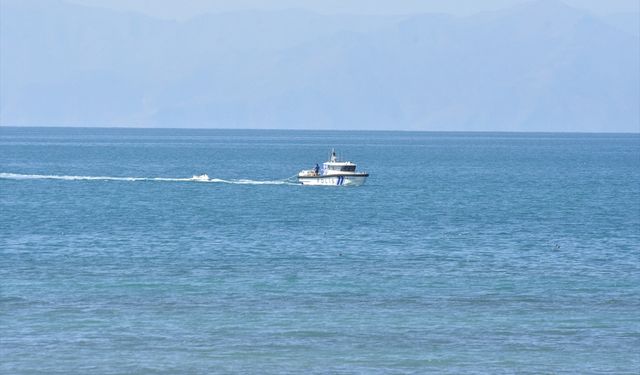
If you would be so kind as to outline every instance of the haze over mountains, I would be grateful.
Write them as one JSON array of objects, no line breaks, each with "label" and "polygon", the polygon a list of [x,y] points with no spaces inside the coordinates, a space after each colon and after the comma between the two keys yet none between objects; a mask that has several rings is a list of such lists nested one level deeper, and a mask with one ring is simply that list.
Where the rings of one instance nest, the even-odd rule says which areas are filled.
[{"label": "haze over mountains", "polygon": [[184,21],[159,20],[144,15],[69,4],[61,1],[34,1],[0,0],[0,126],[128,126],[259,128],[541,131],[640,131],[640,28],[635,27],[638,14],[622,14],[603,19],[555,0],[534,1],[502,11],[459,17],[435,14],[404,16],[323,15],[299,10],[238,12],[205,15]]}]

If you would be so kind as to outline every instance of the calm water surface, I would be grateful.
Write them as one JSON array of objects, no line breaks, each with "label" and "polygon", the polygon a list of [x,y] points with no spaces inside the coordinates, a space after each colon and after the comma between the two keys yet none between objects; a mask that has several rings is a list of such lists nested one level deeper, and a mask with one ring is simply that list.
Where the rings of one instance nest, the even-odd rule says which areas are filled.
[{"label": "calm water surface", "polygon": [[[0,372],[6,374],[57,374],[352,373],[639,373],[640,361],[640,135],[177,130],[59,129],[0,127]],[[372,175],[361,188],[305,187],[284,182],[286,178],[325,160],[332,146]],[[193,174],[208,173],[213,182],[188,181]]]}]

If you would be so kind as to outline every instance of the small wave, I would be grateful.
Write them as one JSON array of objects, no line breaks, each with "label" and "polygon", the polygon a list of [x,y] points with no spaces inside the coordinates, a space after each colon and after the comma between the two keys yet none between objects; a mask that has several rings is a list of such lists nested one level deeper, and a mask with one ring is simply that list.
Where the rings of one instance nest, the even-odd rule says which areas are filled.
[{"label": "small wave", "polygon": [[299,185],[288,179],[278,180],[261,180],[239,179],[226,179],[212,178],[200,176],[195,176],[188,178],[154,177],[124,177],[102,176],[87,176],[65,175],[49,175],[27,174],[5,173],[0,173],[0,179],[17,180],[55,180],[78,181],[125,181],[130,182],[145,181],[168,182],[190,182],[234,184],[245,185]]}]

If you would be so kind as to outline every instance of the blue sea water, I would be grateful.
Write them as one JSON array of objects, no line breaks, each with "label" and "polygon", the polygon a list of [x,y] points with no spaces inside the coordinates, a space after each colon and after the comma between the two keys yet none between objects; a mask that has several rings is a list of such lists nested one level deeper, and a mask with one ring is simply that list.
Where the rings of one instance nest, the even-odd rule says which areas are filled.
[{"label": "blue sea water", "polygon": [[[0,128],[0,368],[2,374],[409,373],[595,373],[638,374],[640,367],[640,136],[636,134],[545,134],[184,130],[20,128]],[[326,159],[332,146],[372,175],[364,187],[302,187],[285,179]],[[190,176],[207,172],[212,182],[189,181]]]}]

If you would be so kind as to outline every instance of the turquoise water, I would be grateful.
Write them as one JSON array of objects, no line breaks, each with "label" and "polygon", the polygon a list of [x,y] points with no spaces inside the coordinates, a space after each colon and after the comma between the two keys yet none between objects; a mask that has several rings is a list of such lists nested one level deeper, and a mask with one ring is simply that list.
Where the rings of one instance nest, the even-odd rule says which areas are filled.
[{"label": "turquoise water", "polygon": [[[8,374],[371,373],[639,373],[640,361],[640,135],[358,132],[0,128],[0,372]],[[332,146],[372,175],[360,188],[298,186],[285,179],[326,159]],[[213,182],[188,181],[193,174],[208,173]]]}]

